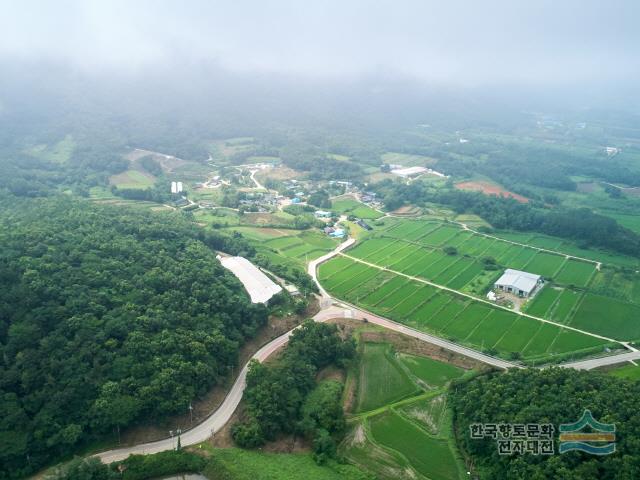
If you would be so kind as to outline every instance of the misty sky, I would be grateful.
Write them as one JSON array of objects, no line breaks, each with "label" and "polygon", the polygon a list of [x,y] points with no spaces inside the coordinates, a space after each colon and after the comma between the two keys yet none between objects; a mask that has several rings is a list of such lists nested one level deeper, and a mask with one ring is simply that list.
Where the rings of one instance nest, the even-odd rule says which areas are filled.
[{"label": "misty sky", "polygon": [[210,64],[237,71],[281,73],[315,77],[347,78],[373,74],[401,75],[435,82],[473,86],[487,84],[549,84],[638,82],[640,70],[640,2],[636,0],[620,1],[561,0],[461,1],[361,1],[224,1],[58,0],[52,1],[0,0],[0,61],[62,61],[77,69],[95,71],[135,71],[159,65]]}]

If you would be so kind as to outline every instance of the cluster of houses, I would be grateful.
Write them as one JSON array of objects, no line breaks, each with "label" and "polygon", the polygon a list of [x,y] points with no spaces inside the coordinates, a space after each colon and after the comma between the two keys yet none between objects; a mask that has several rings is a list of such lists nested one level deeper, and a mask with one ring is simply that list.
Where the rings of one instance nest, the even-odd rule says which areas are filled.
[{"label": "cluster of houses", "polygon": [[345,237],[346,233],[344,229],[339,227],[325,227],[324,229],[324,233],[333,238],[341,238]]},{"label": "cluster of houses", "polygon": [[260,212],[267,212],[275,210],[277,208],[278,202],[282,197],[271,193],[255,192],[250,192],[245,194],[243,199],[239,200],[239,204],[249,210]]}]

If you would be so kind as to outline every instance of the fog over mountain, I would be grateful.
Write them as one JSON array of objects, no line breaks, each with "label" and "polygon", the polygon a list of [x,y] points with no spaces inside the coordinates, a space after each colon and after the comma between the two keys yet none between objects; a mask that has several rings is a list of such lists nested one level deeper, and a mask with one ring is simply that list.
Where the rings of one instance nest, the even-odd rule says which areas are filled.
[{"label": "fog over mountain", "polygon": [[205,73],[212,79],[227,71],[281,82],[285,75],[292,82],[352,83],[383,84],[391,80],[422,85],[489,89],[552,89],[588,99],[597,89],[599,98],[614,101],[632,90],[640,69],[637,48],[640,38],[637,27],[640,5],[633,0],[605,2],[587,0],[515,2],[501,0],[436,2],[432,1],[361,1],[341,2],[245,1],[112,1],[108,2],[67,0],[53,2],[28,0],[20,2],[0,1],[0,60],[3,64],[60,65],[75,72],[96,75],[138,75],[155,69],[162,75],[195,75]]}]

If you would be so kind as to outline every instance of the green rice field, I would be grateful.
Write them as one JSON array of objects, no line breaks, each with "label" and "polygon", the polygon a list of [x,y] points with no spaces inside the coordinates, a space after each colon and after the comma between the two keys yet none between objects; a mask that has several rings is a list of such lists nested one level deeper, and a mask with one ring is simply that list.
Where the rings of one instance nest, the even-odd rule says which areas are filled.
[{"label": "green rice field", "polygon": [[400,354],[400,360],[412,375],[429,386],[436,387],[444,386],[451,380],[459,377],[464,374],[464,370],[456,366],[429,358],[406,354]]},{"label": "green rice field", "polygon": [[[375,313],[471,347],[508,358],[517,354],[526,360],[583,354],[603,348],[607,341],[540,322],[471,298],[458,297],[453,293],[422,283],[420,279],[460,291],[468,291],[469,285],[489,277],[478,259],[460,254],[448,255],[439,247],[387,237],[373,237],[345,253],[388,268],[389,272],[362,264],[341,256],[320,266],[319,278],[335,296],[360,305]],[[593,294],[576,289],[595,283],[598,275],[593,264],[505,243],[507,252],[503,252],[502,258],[517,259],[541,273],[557,277],[559,284],[571,286],[563,288],[545,286],[525,308],[528,314],[623,341],[640,337],[640,323],[632,320],[640,316],[640,306],[630,302],[604,297],[608,315],[615,317],[605,325],[602,314],[589,298]],[[393,225],[385,233],[396,232],[398,236],[433,237],[442,228],[427,222],[423,225],[410,221]],[[466,238],[458,244],[459,248],[477,240],[466,232]],[[407,278],[397,273],[417,278]],[[487,248],[496,243],[491,241]]]},{"label": "green rice field", "polygon": [[446,440],[435,438],[427,434],[423,429],[391,410],[369,420],[371,431],[374,441],[386,447],[402,453],[412,467],[427,478],[437,480],[447,480],[459,478],[460,474],[456,461]]},{"label": "green rice field", "polygon": [[[362,306],[368,310],[417,329],[440,336],[470,347],[509,358],[516,354],[530,360],[569,354],[573,352],[603,349],[606,341],[554,325],[541,322],[472,298],[460,296],[427,284],[356,262],[344,256],[337,256],[319,267],[319,278],[327,290],[337,297]],[[528,313],[552,316],[559,322],[572,324],[567,318],[574,311],[579,300],[578,294],[548,287],[542,290],[529,307]]]},{"label": "green rice field", "polygon": [[356,217],[363,219],[374,219],[382,217],[383,214],[364,204],[350,197],[342,197],[344,198],[339,198],[332,201],[332,210],[345,215],[353,215]]},{"label": "green rice field", "polygon": [[418,393],[418,389],[396,359],[391,345],[378,343],[364,343],[362,349],[357,398],[357,411],[369,411],[387,404]]},{"label": "green rice field", "polygon": [[339,452],[351,463],[381,480],[410,479],[457,479],[462,477],[463,467],[453,441],[451,412],[447,405],[447,394],[446,385],[453,379],[465,375],[467,371],[450,364],[424,357],[405,353],[397,354],[390,343],[363,342],[359,344],[357,362],[349,371],[349,380],[357,382],[355,413],[349,422],[350,428],[340,445]]}]

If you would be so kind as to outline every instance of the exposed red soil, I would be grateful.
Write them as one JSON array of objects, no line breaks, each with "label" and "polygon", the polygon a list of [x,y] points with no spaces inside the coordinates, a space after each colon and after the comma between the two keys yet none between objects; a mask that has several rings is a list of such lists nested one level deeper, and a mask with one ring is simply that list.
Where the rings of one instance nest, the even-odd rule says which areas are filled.
[{"label": "exposed red soil", "polygon": [[522,203],[528,203],[529,199],[521,195],[509,191],[497,185],[484,181],[469,181],[455,184],[456,189],[474,191],[479,191],[487,195],[494,195],[504,197],[512,198]]}]

